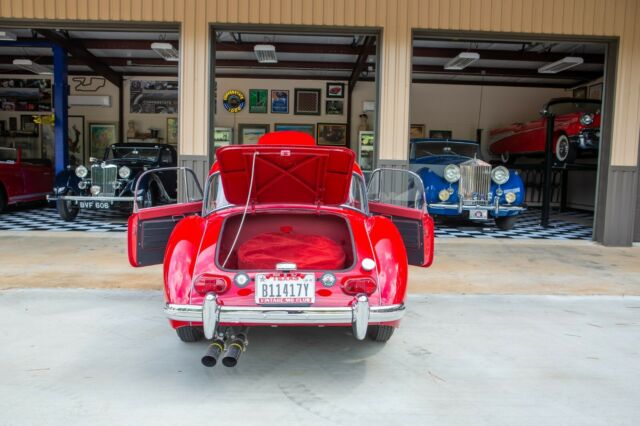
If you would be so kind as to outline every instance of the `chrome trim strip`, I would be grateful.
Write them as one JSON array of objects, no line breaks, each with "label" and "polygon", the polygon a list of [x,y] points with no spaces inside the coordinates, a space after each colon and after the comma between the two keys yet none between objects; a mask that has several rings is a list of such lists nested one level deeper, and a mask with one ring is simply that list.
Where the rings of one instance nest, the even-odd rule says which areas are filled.
[{"label": "chrome trim strip", "polygon": [[[245,323],[279,325],[300,324],[318,325],[323,324],[353,324],[354,316],[352,307],[237,307],[218,305],[218,323]],[[190,305],[168,304],[163,308],[168,319],[189,322],[203,322],[203,307],[199,305]],[[389,322],[401,319],[405,311],[405,304],[386,306],[370,306],[368,323]]]},{"label": "chrome trim strip", "polygon": [[452,204],[436,203],[432,203],[428,205],[429,208],[438,209],[457,210],[460,212],[463,210],[485,210],[492,211],[495,213],[502,211],[506,211],[510,212],[517,211],[523,211],[527,208],[522,206],[498,205],[497,208],[495,204],[489,205],[468,205]]},{"label": "chrome trim strip", "polygon": [[[133,202],[135,197],[120,197],[98,196],[69,196],[65,195],[61,196],[54,196],[48,195],[47,198],[48,201],[64,200],[75,201],[103,201],[126,202]],[[138,201],[142,199],[142,197],[138,197]]]}]

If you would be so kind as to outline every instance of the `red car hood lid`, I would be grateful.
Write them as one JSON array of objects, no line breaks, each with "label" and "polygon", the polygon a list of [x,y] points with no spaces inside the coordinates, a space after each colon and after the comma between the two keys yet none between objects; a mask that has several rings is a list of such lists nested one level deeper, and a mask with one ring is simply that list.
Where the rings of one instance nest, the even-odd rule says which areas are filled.
[{"label": "red car hood lid", "polygon": [[346,148],[307,146],[253,146],[227,146],[216,151],[222,183],[226,198],[232,204],[241,205],[246,203],[251,176],[253,159],[255,153],[255,170],[250,203],[295,203],[340,205],[347,201],[354,163],[354,152]]}]

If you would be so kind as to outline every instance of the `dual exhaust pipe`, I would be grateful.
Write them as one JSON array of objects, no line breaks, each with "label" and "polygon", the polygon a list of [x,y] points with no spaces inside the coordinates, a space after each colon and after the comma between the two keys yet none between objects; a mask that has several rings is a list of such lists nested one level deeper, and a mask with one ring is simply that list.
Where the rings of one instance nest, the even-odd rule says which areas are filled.
[{"label": "dual exhaust pipe", "polygon": [[213,367],[217,364],[220,357],[222,356],[222,364],[227,367],[235,367],[239,361],[240,357],[245,350],[248,344],[246,333],[239,333],[230,337],[225,341],[218,337],[214,338],[211,342],[201,360],[202,364],[207,367]]}]

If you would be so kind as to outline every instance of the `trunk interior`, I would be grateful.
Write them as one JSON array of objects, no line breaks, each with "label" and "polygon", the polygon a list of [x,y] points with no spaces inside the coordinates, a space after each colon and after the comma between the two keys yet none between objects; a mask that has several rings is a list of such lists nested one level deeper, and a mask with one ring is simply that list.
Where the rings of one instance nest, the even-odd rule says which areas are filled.
[{"label": "trunk interior", "polygon": [[[247,215],[234,248],[224,268],[235,270],[274,270],[277,263],[290,262],[297,264],[297,270],[342,270],[350,268],[354,262],[352,235],[345,218],[328,214],[304,213],[260,213]],[[220,266],[224,264],[236,235],[243,215],[239,214],[226,218],[220,238],[217,261]]]}]

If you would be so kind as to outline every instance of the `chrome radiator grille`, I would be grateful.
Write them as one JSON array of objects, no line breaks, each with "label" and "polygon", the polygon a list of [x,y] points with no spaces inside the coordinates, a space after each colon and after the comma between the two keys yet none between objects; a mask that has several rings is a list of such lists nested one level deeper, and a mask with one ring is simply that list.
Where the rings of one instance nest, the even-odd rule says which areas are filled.
[{"label": "chrome radiator grille", "polygon": [[472,159],[459,164],[460,170],[459,194],[462,198],[463,202],[485,203],[489,202],[488,195],[490,189],[491,175],[491,165],[479,159]]},{"label": "chrome radiator grille", "polygon": [[103,165],[93,165],[91,168],[91,177],[92,185],[98,185],[101,189],[98,195],[103,196],[108,196],[115,195],[115,185],[117,181],[117,165]]}]

